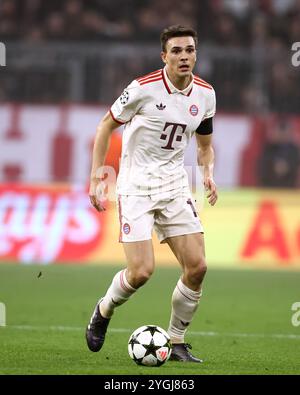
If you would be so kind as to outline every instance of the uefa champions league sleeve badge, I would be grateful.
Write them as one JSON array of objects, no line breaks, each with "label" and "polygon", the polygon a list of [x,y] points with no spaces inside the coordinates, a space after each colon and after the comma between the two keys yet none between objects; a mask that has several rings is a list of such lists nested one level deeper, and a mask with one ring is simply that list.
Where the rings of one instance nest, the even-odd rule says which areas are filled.
[{"label": "uefa champions league sleeve badge", "polygon": [[124,105],[128,102],[129,98],[129,93],[127,89],[125,89],[121,95],[120,97],[120,101],[122,105]]}]

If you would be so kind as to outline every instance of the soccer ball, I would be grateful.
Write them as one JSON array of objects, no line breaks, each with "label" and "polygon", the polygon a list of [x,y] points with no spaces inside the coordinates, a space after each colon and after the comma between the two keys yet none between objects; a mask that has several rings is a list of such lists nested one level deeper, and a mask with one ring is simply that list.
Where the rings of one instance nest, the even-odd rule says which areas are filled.
[{"label": "soccer ball", "polygon": [[129,355],[138,365],[151,366],[160,366],[166,362],[169,359],[172,349],[170,337],[166,331],[158,326],[152,325],[145,325],[135,330],[130,337],[128,343],[128,349]]}]

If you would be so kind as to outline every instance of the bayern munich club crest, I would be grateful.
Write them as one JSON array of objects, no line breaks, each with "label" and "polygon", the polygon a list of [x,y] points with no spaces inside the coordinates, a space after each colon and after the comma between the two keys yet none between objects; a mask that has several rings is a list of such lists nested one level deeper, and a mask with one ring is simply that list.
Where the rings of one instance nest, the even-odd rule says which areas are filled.
[{"label": "bayern munich club crest", "polygon": [[198,108],[197,106],[193,104],[193,105],[190,106],[189,111],[192,116],[196,116],[198,113]]},{"label": "bayern munich club crest", "polygon": [[130,225],[127,223],[126,222],[123,226],[123,231],[126,235],[130,233]]}]

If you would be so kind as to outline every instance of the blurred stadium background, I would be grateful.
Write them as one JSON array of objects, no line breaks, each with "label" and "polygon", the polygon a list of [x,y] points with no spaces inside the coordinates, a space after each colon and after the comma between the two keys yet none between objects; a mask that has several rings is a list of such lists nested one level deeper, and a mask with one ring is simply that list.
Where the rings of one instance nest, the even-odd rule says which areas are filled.
[{"label": "blurred stadium background", "polygon": [[[96,125],[112,103],[132,79],[161,67],[159,35],[164,26],[180,23],[194,27],[199,32],[199,52],[195,73],[214,85],[217,95],[217,112],[214,137],[216,156],[215,177],[221,191],[219,205],[213,209],[205,208],[201,214],[206,228],[207,252],[210,265],[300,268],[300,201],[299,197],[300,175],[299,171],[300,123],[300,68],[292,65],[292,44],[300,40],[300,0],[222,0],[202,1],[72,0],[47,2],[39,0],[0,0],[0,38],[6,47],[6,66],[0,68],[0,233],[0,261],[55,263],[60,262],[123,262],[123,253],[117,242],[118,224],[114,204],[101,216],[91,209],[86,194],[90,168],[91,152]],[[121,147],[121,129],[114,133],[107,163],[117,170]],[[167,250],[156,244],[158,263],[173,264],[174,260]],[[187,151],[186,166],[195,166],[195,147],[193,142]]]},{"label": "blurred stadium background", "polygon": [[[118,241],[119,225],[114,202],[109,202],[107,210],[100,215],[90,205],[87,192],[93,141],[97,124],[112,103],[132,79],[161,67],[159,35],[163,27],[178,23],[194,27],[199,33],[198,59],[195,73],[214,86],[217,94],[217,114],[215,118],[214,145],[216,153],[215,178],[220,190],[219,203],[212,209],[206,202],[200,213],[206,232],[206,252],[209,267],[201,312],[194,320],[191,335],[194,348],[208,361],[201,369],[202,373],[299,373],[299,305],[300,235],[300,55],[292,50],[292,44],[300,41],[300,0],[144,0],[52,0],[0,0],[0,41],[6,46],[6,66],[0,68],[0,326],[7,325],[0,333],[1,353],[0,374],[47,373],[61,374],[150,373],[128,363],[126,343],[132,330],[146,323],[155,323],[167,329],[171,294],[179,274],[179,267],[166,246],[154,241],[158,267],[149,285],[139,291],[140,295],[121,308],[116,315],[106,344],[100,355],[90,355],[84,343],[84,329],[96,298],[104,292],[117,268],[124,264],[124,254]],[[106,163],[118,171],[122,129],[114,131]],[[199,369],[189,366],[182,369],[176,363],[156,372],[168,374],[199,374]],[[193,141],[186,154],[186,166],[194,169],[196,164],[195,145]],[[194,191],[195,175],[192,170],[190,180]]]}]

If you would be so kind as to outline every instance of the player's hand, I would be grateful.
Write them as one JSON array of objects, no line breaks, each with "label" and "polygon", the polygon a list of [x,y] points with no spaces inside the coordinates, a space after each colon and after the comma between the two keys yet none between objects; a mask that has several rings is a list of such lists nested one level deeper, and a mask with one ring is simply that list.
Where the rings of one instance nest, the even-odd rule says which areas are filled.
[{"label": "player's hand", "polygon": [[204,181],[204,187],[207,192],[208,192],[207,196],[209,204],[212,206],[214,206],[217,201],[218,197],[217,191],[217,187],[214,181],[211,177],[207,177]]},{"label": "player's hand", "polygon": [[104,203],[106,199],[104,195],[105,191],[105,184],[102,179],[96,178],[92,178],[90,182],[89,195],[90,201],[93,206],[97,211],[101,212],[106,210]]}]

